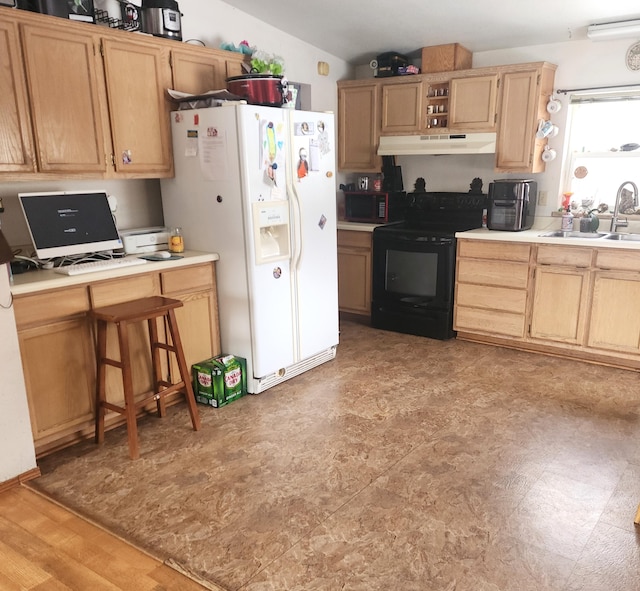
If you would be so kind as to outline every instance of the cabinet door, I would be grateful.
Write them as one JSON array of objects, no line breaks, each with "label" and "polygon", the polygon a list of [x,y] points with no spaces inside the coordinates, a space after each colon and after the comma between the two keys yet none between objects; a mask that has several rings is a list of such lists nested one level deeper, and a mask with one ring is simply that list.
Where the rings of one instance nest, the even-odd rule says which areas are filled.
[{"label": "cabinet door", "polygon": [[[161,273],[161,282],[163,295],[181,300],[184,305],[175,312],[188,368],[195,363],[208,359],[221,353],[218,320],[217,295],[215,276],[215,269],[213,264],[206,264]],[[179,376],[175,356],[171,355],[171,370],[172,376]]]},{"label": "cabinet door", "polygon": [[381,133],[406,133],[419,131],[422,127],[422,104],[423,86],[421,82],[412,82],[410,83],[397,83],[383,84],[381,88],[382,94],[381,100],[382,108],[382,114]]},{"label": "cabinet door", "polygon": [[498,130],[496,161],[496,168],[510,170],[529,170],[532,165],[532,146],[536,129],[534,120],[538,90],[538,71],[523,71],[517,72],[505,73],[502,78],[502,96]]},{"label": "cabinet door", "polygon": [[171,83],[171,74],[166,46],[151,43],[105,38],[102,43],[111,128],[113,142],[115,170],[119,173],[128,173],[132,176],[145,176],[164,177],[173,175],[173,166],[170,139],[170,105],[164,94]]},{"label": "cabinet door", "polygon": [[496,106],[498,79],[497,75],[480,76],[465,78],[455,78],[450,81],[449,116],[449,128],[454,129],[478,131],[496,131]]},{"label": "cabinet door", "polygon": [[27,92],[22,71],[22,57],[20,49],[17,23],[12,20],[0,21],[0,89],[0,128],[2,132],[0,136],[0,172],[31,172],[35,170],[35,160],[31,136],[31,123],[27,98]]},{"label": "cabinet door", "polygon": [[503,172],[519,172],[536,173],[545,171],[545,163],[541,158],[543,150],[547,143],[546,139],[536,138],[537,125],[540,118],[548,119],[546,105],[553,90],[555,66],[544,64],[535,69],[519,71],[507,71],[502,74],[496,150],[496,170]]},{"label": "cabinet door", "polygon": [[101,96],[98,83],[95,51],[96,47],[94,35],[81,33],[74,29],[68,29],[56,22],[55,26],[47,25],[23,24],[21,29],[27,81],[29,91],[39,170],[45,172],[107,172],[105,143],[101,115],[102,111]]},{"label": "cabinet door", "polygon": [[74,432],[93,420],[94,415],[95,379],[95,359],[89,322],[84,317],[19,331],[19,340],[32,428],[36,451],[40,451],[50,443]]},{"label": "cabinet door", "polygon": [[192,94],[201,94],[213,90],[226,89],[227,68],[225,59],[202,50],[180,49],[171,51],[171,59],[173,83],[173,89]]},{"label": "cabinet door", "polygon": [[573,344],[582,344],[583,340],[588,291],[589,270],[547,266],[536,266],[531,322],[530,337],[535,338]]},{"label": "cabinet door", "polygon": [[590,318],[588,342],[589,347],[636,354],[640,352],[640,315],[635,312],[640,301],[640,274],[636,273],[617,271],[596,271],[594,279],[593,297]]},{"label": "cabinet door", "polygon": [[[216,304],[213,292],[203,292],[198,294],[191,294],[180,296],[172,296],[183,301],[183,307],[176,309],[176,317],[188,369],[194,364],[211,358],[222,353],[217,332],[217,323]],[[179,372],[175,356],[170,355],[170,369],[173,382],[178,381]]]},{"label": "cabinet door", "polygon": [[377,155],[379,128],[378,97],[379,87],[376,83],[346,87],[340,87],[338,91],[338,146],[339,170],[351,170],[361,172],[375,172],[380,170],[380,159]]},{"label": "cabinet door", "polygon": [[372,257],[371,234],[357,231],[338,231],[338,288],[339,310],[347,312],[365,315],[371,315]]}]

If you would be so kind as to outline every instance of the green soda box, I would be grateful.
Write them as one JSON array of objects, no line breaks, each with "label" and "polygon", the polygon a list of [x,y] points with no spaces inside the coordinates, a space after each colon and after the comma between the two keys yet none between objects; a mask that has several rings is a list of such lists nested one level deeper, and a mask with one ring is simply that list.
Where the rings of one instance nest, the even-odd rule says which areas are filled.
[{"label": "green soda box", "polygon": [[222,355],[192,365],[192,374],[194,394],[197,401],[214,407],[221,407],[245,395],[247,391],[246,359],[231,355]]}]

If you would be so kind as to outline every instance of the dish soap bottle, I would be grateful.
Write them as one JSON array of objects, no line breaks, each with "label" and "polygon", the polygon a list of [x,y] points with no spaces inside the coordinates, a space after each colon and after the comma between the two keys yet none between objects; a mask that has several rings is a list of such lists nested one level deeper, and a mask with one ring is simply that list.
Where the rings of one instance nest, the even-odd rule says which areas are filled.
[{"label": "dish soap bottle", "polygon": [[569,232],[573,230],[573,223],[574,217],[570,210],[570,207],[567,207],[566,211],[562,213],[561,227],[561,231],[565,232]]}]

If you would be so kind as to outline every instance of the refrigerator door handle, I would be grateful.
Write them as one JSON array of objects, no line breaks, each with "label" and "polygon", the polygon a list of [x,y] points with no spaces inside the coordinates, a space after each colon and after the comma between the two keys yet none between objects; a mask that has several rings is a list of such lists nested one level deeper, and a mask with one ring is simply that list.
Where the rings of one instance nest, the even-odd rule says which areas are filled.
[{"label": "refrigerator door handle", "polygon": [[[289,195],[291,206],[291,221],[290,225],[291,229],[292,241],[291,265],[294,270],[299,270],[300,263],[302,256],[302,233],[301,235],[302,221],[300,199],[294,185],[292,172],[286,175],[286,187]],[[293,159],[294,136],[292,119],[290,118],[289,132],[290,134],[289,140],[290,148],[287,152],[287,171],[295,171]]]}]

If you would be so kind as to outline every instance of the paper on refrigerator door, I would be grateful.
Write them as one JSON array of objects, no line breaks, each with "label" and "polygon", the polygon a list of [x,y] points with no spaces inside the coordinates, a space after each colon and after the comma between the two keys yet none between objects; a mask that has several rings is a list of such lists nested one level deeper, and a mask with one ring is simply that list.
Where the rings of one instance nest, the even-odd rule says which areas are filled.
[{"label": "paper on refrigerator door", "polygon": [[203,130],[199,130],[198,137],[198,152],[201,172],[205,180],[216,181],[229,180],[228,151],[228,146],[225,131],[213,126],[209,126]]}]

